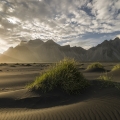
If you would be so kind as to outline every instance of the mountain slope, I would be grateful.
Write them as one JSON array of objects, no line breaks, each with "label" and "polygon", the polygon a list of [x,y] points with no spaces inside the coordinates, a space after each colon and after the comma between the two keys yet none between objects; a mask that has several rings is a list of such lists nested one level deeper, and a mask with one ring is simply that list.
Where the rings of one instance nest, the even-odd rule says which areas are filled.
[{"label": "mountain slope", "polygon": [[[6,62],[12,62],[10,61],[19,62],[19,61],[26,62],[56,62],[64,58],[64,57],[75,58],[76,60],[83,61],[120,61],[120,39],[118,38],[114,38],[116,39],[108,41],[106,40],[100,44],[95,47],[93,47],[88,50],[86,50],[80,47],[70,47],[69,45],[63,46],[61,46],[56,43],[52,40],[48,40],[47,42],[43,42],[43,41],[38,39],[34,40],[31,40],[27,42],[22,42],[14,48],[11,47],[1,55],[0,56],[0,62],[4,61],[4,58]],[[9,57],[9,59],[6,58]],[[5,57],[6,56],[8,57]]]},{"label": "mountain slope", "polygon": [[2,54],[0,54],[0,63],[11,63],[20,62],[24,62],[20,60],[16,58],[16,59],[6,55]]},{"label": "mountain slope", "polygon": [[83,50],[85,49],[79,47],[79,48],[76,49],[80,51],[78,52],[77,53],[75,48],[71,48],[69,45],[65,46],[61,46],[56,43],[52,40],[48,40],[47,42],[43,42],[43,41],[36,39],[38,40],[31,40],[27,42],[22,42],[17,46],[14,48],[10,47],[7,51],[6,50],[3,54],[13,58],[16,58],[24,62],[54,62],[59,61],[65,57],[75,58],[75,59],[79,60],[81,56],[80,56],[79,52],[81,51],[81,53],[86,50]]},{"label": "mountain slope", "polygon": [[100,44],[95,47],[89,49],[86,54],[85,57],[87,59],[89,60],[87,61],[119,61],[120,59],[120,46],[119,48],[120,44],[120,39],[118,38],[113,39],[115,40],[111,40],[109,41],[105,40],[104,42]]}]

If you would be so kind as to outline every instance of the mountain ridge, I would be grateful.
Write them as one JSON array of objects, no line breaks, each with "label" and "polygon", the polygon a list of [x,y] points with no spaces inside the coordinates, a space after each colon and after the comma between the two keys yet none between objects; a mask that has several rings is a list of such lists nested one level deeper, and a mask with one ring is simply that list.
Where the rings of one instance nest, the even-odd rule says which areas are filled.
[{"label": "mountain ridge", "polygon": [[2,56],[7,56],[6,59],[6,63],[7,61],[7,57],[9,57],[8,62],[12,62],[12,58],[14,63],[17,58],[17,62],[21,61],[26,62],[56,62],[64,58],[65,57],[73,58],[79,61],[92,61],[90,62],[99,61],[120,61],[120,39],[118,38],[113,39],[115,40],[109,40],[111,41],[106,40],[96,46],[91,48],[87,50],[81,47],[75,47],[77,46],[71,47],[70,46],[70,45],[61,46],[52,40],[49,40],[45,42],[44,43],[41,39],[31,40],[27,42],[21,42],[20,44],[13,48],[14,47],[11,47],[6,51],[2,54],[0,56],[0,62],[3,62]]}]

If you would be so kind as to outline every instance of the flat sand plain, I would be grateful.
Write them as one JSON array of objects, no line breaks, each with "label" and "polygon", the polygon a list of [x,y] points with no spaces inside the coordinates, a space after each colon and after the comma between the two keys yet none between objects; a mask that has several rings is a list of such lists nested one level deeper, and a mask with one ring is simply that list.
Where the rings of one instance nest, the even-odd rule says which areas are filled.
[{"label": "flat sand plain", "polygon": [[[35,80],[35,77],[38,76],[42,72],[48,67],[49,67],[49,64],[42,64],[38,63],[34,64],[25,64],[20,63],[22,64],[1,64],[0,67],[0,120],[120,120],[120,90],[110,87],[105,88],[101,88],[98,81],[97,80],[98,77],[104,73],[102,72],[95,72],[91,71],[87,72],[85,70],[88,64],[91,64],[89,63],[83,63],[83,64],[80,68],[80,70],[84,75],[87,79],[91,81],[92,85],[82,93],[78,95],[71,95],[63,94],[60,92],[54,91],[50,93],[44,94],[39,94],[32,92],[31,92],[24,88],[27,84]],[[112,75],[114,83],[115,82],[120,82],[120,71],[114,72],[110,72],[111,68],[118,63],[103,63],[103,64],[109,75]]]}]

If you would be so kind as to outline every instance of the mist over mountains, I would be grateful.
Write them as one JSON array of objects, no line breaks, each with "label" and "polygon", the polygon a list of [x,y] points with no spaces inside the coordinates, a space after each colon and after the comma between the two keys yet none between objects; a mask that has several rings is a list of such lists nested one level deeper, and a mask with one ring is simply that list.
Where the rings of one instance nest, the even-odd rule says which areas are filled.
[{"label": "mist over mountains", "polygon": [[53,41],[54,40],[48,40],[47,42],[43,42],[41,39],[31,40],[27,42],[21,42],[20,44],[13,48],[14,47],[11,47],[6,51],[2,54],[0,56],[0,62],[38,62],[56,62],[64,58],[65,57],[73,58],[79,61],[92,61],[90,62],[99,61],[109,61],[107,62],[114,61],[120,61],[120,39],[118,38],[113,39],[115,40],[111,40],[109,41],[105,40],[103,43],[99,44],[95,47],[90,48],[89,50],[86,50],[81,47],[70,47],[69,45],[63,46],[61,46]]}]

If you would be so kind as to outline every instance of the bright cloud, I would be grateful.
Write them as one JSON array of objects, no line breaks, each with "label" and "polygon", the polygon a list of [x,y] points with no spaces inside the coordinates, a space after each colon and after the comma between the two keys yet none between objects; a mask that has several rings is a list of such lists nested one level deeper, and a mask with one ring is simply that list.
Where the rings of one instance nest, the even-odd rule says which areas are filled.
[{"label": "bright cloud", "polygon": [[[113,37],[117,36],[120,32],[120,1],[118,0],[59,0],[6,0],[1,0],[0,3],[0,39],[4,40],[8,46],[13,45],[14,45],[22,40],[26,40],[27,41],[31,39],[41,38],[42,39],[53,39],[57,42],[63,45],[65,44],[69,44],[72,46],[76,45],[80,45],[81,47],[88,48],[93,46],[101,42],[101,38],[104,39],[109,39],[110,33],[112,37]],[[104,33],[107,36],[104,38],[102,38]],[[91,34],[91,36],[88,35]]]}]

